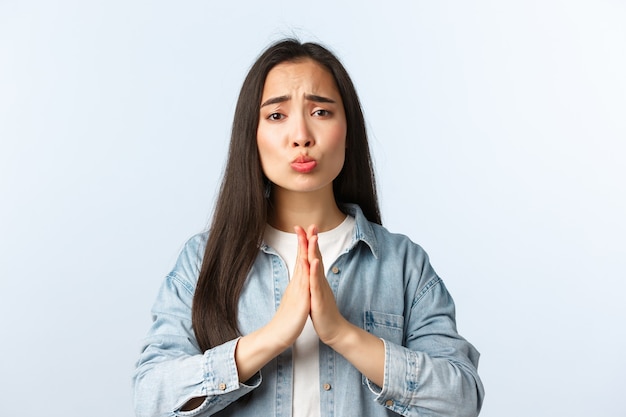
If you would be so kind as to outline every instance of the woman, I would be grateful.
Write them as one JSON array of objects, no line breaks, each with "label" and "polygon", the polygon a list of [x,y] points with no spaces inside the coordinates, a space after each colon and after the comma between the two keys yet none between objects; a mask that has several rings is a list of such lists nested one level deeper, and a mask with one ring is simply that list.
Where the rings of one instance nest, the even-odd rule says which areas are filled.
[{"label": "woman", "polygon": [[137,416],[390,416],[476,416],[481,408],[483,389],[476,370],[479,353],[456,332],[453,301],[421,248],[404,236],[389,233],[381,225],[364,120],[356,92],[343,66],[328,50],[316,44],[286,40],[269,47],[257,60],[244,81],[235,112],[228,160],[210,231],[190,238],[162,287],[153,308],[153,321],[135,372],[135,404]]}]

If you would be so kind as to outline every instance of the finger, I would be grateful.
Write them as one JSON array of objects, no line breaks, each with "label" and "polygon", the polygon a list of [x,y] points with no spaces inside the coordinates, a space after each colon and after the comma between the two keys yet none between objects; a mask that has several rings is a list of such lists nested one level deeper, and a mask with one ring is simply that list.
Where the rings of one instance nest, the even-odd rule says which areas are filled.
[{"label": "finger", "polygon": [[299,226],[295,226],[294,229],[295,230],[298,242],[298,250],[297,257],[304,256],[302,255],[306,254],[306,249],[308,245],[308,238],[306,233],[303,228]]},{"label": "finger", "polygon": [[316,292],[320,290],[320,276],[319,272],[321,263],[319,259],[314,259],[310,264],[310,277],[311,275],[310,284],[311,292],[316,291]]},{"label": "finger", "polygon": [[294,230],[297,236],[300,237],[301,235],[307,237],[307,235],[304,229],[300,226],[296,225],[295,227],[294,225]]},{"label": "finger", "polygon": [[309,238],[313,236],[318,234],[318,230],[316,225],[314,224],[312,224],[308,227],[307,232],[307,237]]},{"label": "finger", "polygon": [[314,235],[309,238],[308,243],[308,257],[309,265],[313,260],[318,259],[321,263],[321,253],[319,247],[319,237],[318,235]]},{"label": "finger", "polygon": [[313,259],[319,259],[321,263],[322,261],[322,257],[321,250],[319,244],[319,234],[315,234],[309,238],[308,245],[308,259],[310,263]]},{"label": "finger", "polygon": [[308,241],[306,233],[303,228],[299,226],[295,226],[294,229],[296,233],[298,242],[298,247],[296,260],[296,264],[295,266],[296,270],[302,269],[304,272],[308,273],[309,266],[308,257]]},{"label": "finger", "polygon": [[309,260],[310,276],[309,280],[312,299],[311,301],[316,303],[319,306],[323,301],[325,297],[324,295],[327,291],[331,291],[325,276],[323,262],[319,253],[319,248],[317,244],[318,236],[313,236],[310,241],[309,248]]}]

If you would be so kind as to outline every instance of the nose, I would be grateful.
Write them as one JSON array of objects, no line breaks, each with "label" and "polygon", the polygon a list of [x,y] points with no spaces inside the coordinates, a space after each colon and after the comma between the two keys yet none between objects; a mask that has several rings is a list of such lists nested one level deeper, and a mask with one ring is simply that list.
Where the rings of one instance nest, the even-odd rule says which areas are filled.
[{"label": "nose", "polygon": [[315,142],[309,126],[308,122],[305,117],[297,117],[292,119],[294,124],[293,128],[292,137],[291,143],[292,147],[311,147]]}]

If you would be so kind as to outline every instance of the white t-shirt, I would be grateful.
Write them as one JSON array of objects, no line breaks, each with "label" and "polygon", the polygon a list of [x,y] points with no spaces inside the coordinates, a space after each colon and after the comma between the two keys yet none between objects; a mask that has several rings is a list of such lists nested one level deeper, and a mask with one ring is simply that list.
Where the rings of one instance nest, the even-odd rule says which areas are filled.
[{"label": "white t-shirt", "polygon": [[[293,345],[293,417],[320,417],[319,356],[319,340],[309,316],[301,334]],[[349,249],[354,234],[355,220],[352,216],[347,216],[345,220],[334,229],[317,234],[324,267],[328,270],[340,255]],[[264,236],[265,243],[274,248],[287,265],[290,280],[293,274],[297,255],[297,238],[295,234],[281,231],[267,225]]]}]

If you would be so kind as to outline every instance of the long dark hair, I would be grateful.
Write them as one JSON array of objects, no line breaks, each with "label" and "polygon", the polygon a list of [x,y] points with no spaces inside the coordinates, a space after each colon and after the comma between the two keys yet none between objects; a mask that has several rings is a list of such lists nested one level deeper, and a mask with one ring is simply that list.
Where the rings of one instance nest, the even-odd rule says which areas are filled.
[{"label": "long dark hair", "polygon": [[237,312],[238,300],[248,274],[258,254],[268,216],[269,202],[265,191],[269,183],[263,173],[258,153],[256,136],[262,95],[266,76],[273,67],[280,63],[311,59],[328,69],[334,78],[343,101],[347,123],[346,154],[343,169],[333,183],[334,195],[339,207],[346,203],[357,203],[368,220],[381,224],[373,171],[363,114],[358,97],[352,82],[344,67],[332,53],[320,45],[289,39],[273,44],[261,54],[249,71],[242,86],[235,111],[227,162],[209,233],[207,244],[193,300],[192,313],[193,328],[199,345],[203,351],[238,337]]}]

